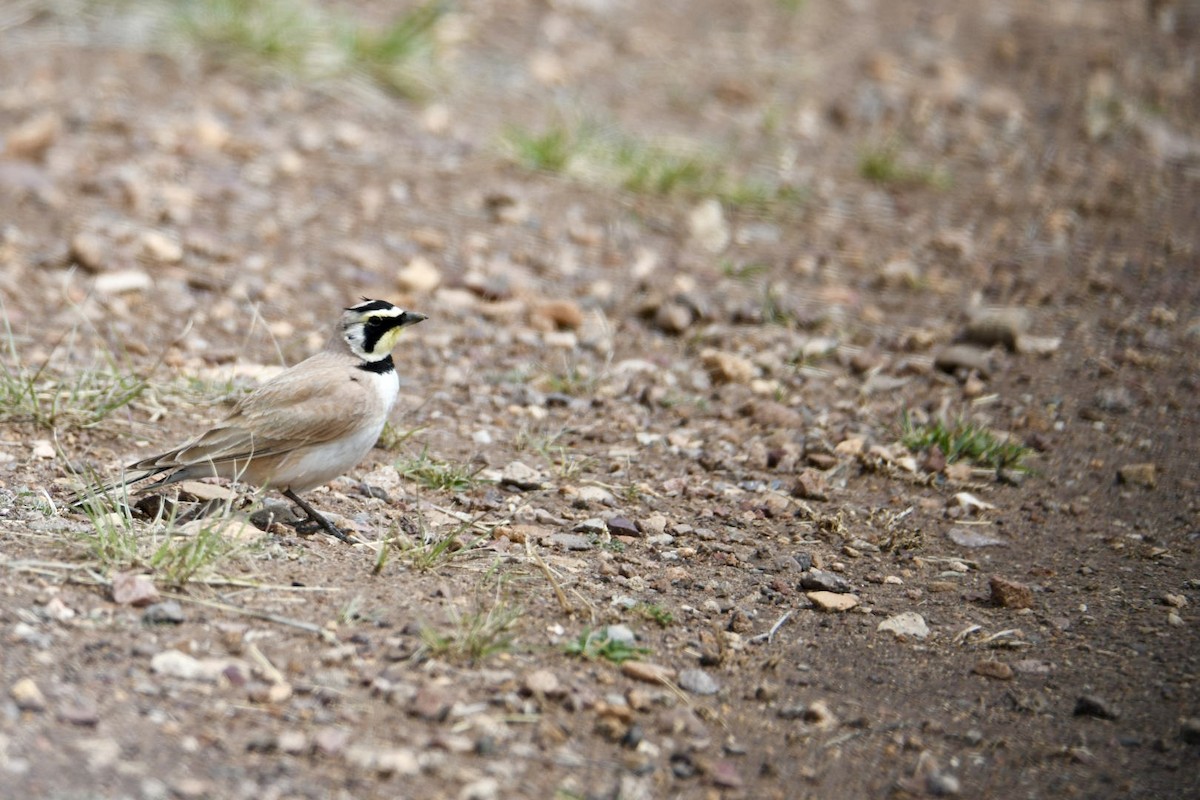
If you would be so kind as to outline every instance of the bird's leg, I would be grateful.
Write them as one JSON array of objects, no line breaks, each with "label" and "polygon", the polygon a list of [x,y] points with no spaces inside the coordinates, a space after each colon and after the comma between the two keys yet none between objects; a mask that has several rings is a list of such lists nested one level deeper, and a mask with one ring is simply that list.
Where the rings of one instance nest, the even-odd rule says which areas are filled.
[{"label": "bird's leg", "polygon": [[[345,533],[335,526],[289,488],[282,491],[283,495],[296,504],[300,509],[304,511],[310,521],[327,533],[345,542],[350,543],[350,538]],[[299,525],[296,530],[300,530]],[[306,532],[316,532],[310,530]]]}]

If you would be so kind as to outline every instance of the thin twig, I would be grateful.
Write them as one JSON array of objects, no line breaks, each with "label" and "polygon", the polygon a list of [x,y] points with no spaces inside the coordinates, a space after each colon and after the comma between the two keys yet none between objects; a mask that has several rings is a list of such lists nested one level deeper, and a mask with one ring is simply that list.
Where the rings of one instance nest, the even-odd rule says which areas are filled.
[{"label": "thin twig", "polygon": [[544,575],[552,587],[562,610],[569,616],[574,615],[574,609],[570,604],[564,591],[548,566],[541,557],[532,547],[530,540],[527,538],[525,543],[527,555]]},{"label": "thin twig", "polygon": [[228,604],[191,597],[179,594],[168,594],[167,596],[177,600],[259,619],[281,625],[297,628],[314,634],[331,643],[339,642],[334,634],[321,626],[308,622],[289,618],[256,610],[243,608]]},{"label": "thin twig", "polygon": [[286,683],[284,676],[269,660],[254,643],[250,643],[247,647],[246,651],[251,661],[257,664],[267,679],[272,683],[277,685]]},{"label": "thin twig", "polygon": [[767,632],[751,637],[748,641],[752,643],[765,640],[768,644],[772,643],[773,637],[779,629],[790,617],[793,613],[793,610],[789,610],[780,617]]}]

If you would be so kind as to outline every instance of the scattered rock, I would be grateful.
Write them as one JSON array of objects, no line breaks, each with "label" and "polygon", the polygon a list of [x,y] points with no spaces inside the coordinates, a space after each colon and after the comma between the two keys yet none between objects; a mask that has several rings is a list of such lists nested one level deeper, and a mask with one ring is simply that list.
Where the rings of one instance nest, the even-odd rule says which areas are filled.
[{"label": "scattered rock", "polygon": [[3,146],[0,150],[4,155],[12,158],[33,161],[41,160],[45,153],[56,140],[62,128],[62,121],[58,114],[52,111],[43,112],[11,128],[8,134],[3,141]]},{"label": "scattered rock", "polygon": [[745,384],[757,377],[758,371],[752,362],[740,356],[711,348],[707,348],[700,353],[701,363],[716,383],[734,383]]},{"label": "scattered rock", "polygon": [[963,344],[946,347],[935,356],[934,366],[941,371],[953,374],[976,372],[979,376],[986,378],[990,375],[992,368],[988,352],[975,346]]},{"label": "scattered rock", "polygon": [[100,719],[98,706],[94,700],[89,697],[78,694],[73,694],[64,700],[57,711],[58,720],[82,727],[89,727],[97,725]]},{"label": "scattered rock", "polygon": [[317,730],[313,737],[313,744],[318,752],[327,755],[338,755],[345,750],[350,740],[350,732],[343,728],[326,726]]},{"label": "scattered rock", "polygon": [[221,658],[199,659],[173,648],[162,651],[151,658],[151,670],[157,674],[187,680],[210,682],[217,682],[231,666],[243,674],[250,673],[249,667],[236,659],[225,659]]},{"label": "scattered rock", "polygon": [[30,678],[26,677],[19,680],[10,687],[9,693],[18,708],[23,711],[31,711],[38,712],[44,710],[46,706],[46,699],[37,684]]},{"label": "scattered rock", "polygon": [[998,576],[992,576],[990,580],[991,602],[1000,607],[1015,609],[1032,608],[1034,603],[1033,590],[1027,585]]},{"label": "scattered rock", "polygon": [[751,402],[742,411],[757,423],[775,430],[794,430],[802,428],[805,419],[801,413],[782,403],[772,400],[763,400],[759,399]]},{"label": "scattered rock", "polygon": [[571,300],[564,299],[544,302],[535,308],[532,316],[536,326],[544,330],[564,329],[571,330],[577,330],[582,326],[584,319],[583,311],[577,303]]},{"label": "scattered rock", "polygon": [[181,604],[173,600],[169,600],[149,606],[143,613],[142,621],[147,624],[181,624],[185,619]]},{"label": "scattered rock", "polygon": [[653,315],[653,323],[655,327],[667,333],[675,335],[681,334],[691,326],[696,318],[694,310],[686,304],[668,301],[658,306]]},{"label": "scattered rock", "polygon": [[109,768],[116,764],[121,754],[121,744],[113,738],[102,736],[78,739],[72,744],[85,758],[89,770],[95,771]]},{"label": "scattered rock", "polygon": [[112,579],[111,588],[112,600],[119,605],[145,606],[158,601],[160,597],[156,587],[151,577],[146,575],[122,572],[114,575]]},{"label": "scattered rock", "polygon": [[518,225],[527,221],[533,212],[529,202],[524,198],[521,190],[513,186],[491,190],[483,199],[485,207],[493,221],[497,223],[511,225]]},{"label": "scattered rock", "polygon": [[153,286],[151,278],[145,271],[134,269],[124,269],[105,273],[96,277],[93,284],[94,291],[102,295],[116,295],[150,290]]},{"label": "scattered rock", "polygon": [[458,795],[459,800],[496,800],[500,795],[500,783],[496,778],[486,777],[475,780],[463,786]]},{"label": "scattered rock", "polygon": [[295,730],[284,730],[278,734],[275,745],[280,752],[291,755],[299,755],[307,752],[310,748],[310,744],[307,736],[303,731]]},{"label": "scattered rock", "polygon": [[182,244],[174,237],[162,231],[156,230],[150,230],[143,233],[140,240],[141,251],[143,256],[150,261],[159,264],[172,264],[177,263],[183,259],[184,251]]},{"label": "scattered rock", "polygon": [[[818,569],[810,569],[803,574],[800,580],[800,585],[803,590],[843,593],[850,592],[851,588],[849,582],[839,574]],[[811,566],[811,556],[808,556],[809,562]]]},{"label": "scattered rock", "polygon": [[1016,346],[1017,352],[1036,356],[1049,356],[1061,349],[1062,337],[1041,336],[1021,335],[1017,337]]},{"label": "scattered rock", "polygon": [[1014,676],[1014,670],[1009,665],[999,661],[993,660],[980,660],[972,668],[972,673],[996,680],[1007,681],[1011,680]]},{"label": "scattered rock", "polygon": [[961,793],[961,783],[957,777],[949,773],[936,771],[926,777],[926,788],[930,795],[937,797],[956,796]]},{"label": "scattered rock", "polygon": [[828,491],[828,485],[822,473],[814,469],[804,469],[798,475],[792,491],[793,496],[803,499],[819,501],[825,501],[829,500]]},{"label": "scattered rock", "polygon": [[947,537],[956,544],[963,547],[976,548],[995,546],[1007,546],[1007,541],[978,528],[954,527],[947,532]]},{"label": "scattered rock", "polygon": [[537,490],[545,487],[541,472],[519,461],[513,461],[506,465],[501,473],[500,480],[501,485],[508,486],[524,491]]},{"label": "scattered rock", "polygon": [[438,722],[442,721],[447,717],[455,702],[455,696],[445,687],[426,685],[418,689],[411,702],[409,710],[414,715],[425,720]]},{"label": "scattered rock", "polygon": [[81,232],[72,237],[70,245],[70,257],[73,262],[86,269],[95,272],[103,271],[106,267],[106,254],[109,249],[109,243],[99,235],[89,232]]},{"label": "scattered rock", "polygon": [[186,480],[179,483],[179,488],[182,500],[189,502],[204,502],[215,501],[233,503],[238,497],[237,492],[225,486],[198,480]]},{"label": "scattered rock", "polygon": [[1155,489],[1157,485],[1157,472],[1155,463],[1141,463],[1127,464],[1118,469],[1118,479],[1123,484],[1137,486],[1148,489]]},{"label": "scattered rock", "polygon": [[561,549],[571,551],[584,551],[592,549],[594,545],[591,539],[587,536],[575,533],[554,533],[550,535],[549,540],[552,545]]},{"label": "scattered rock", "polygon": [[622,674],[632,679],[648,683],[659,684],[672,680],[676,674],[674,669],[651,662],[635,660],[622,662],[621,669]]},{"label": "scattered rock", "polygon": [[1102,698],[1095,695],[1086,694],[1080,696],[1077,700],[1073,712],[1075,716],[1088,716],[1101,719],[1114,720],[1119,719],[1120,711]]},{"label": "scattered rock", "polygon": [[714,198],[710,198],[701,202],[690,211],[688,221],[690,235],[704,250],[714,254],[722,253],[728,246],[732,237],[730,227],[726,219],[720,201]]},{"label": "scattered rock", "polygon": [[888,617],[877,625],[877,632],[891,632],[898,639],[903,640],[911,638],[920,640],[926,638],[930,632],[927,623],[918,612],[908,611]]},{"label": "scattered rock", "polygon": [[852,594],[841,594],[828,591],[810,591],[805,594],[818,610],[828,612],[839,612],[846,611],[855,607],[859,604],[859,598]]},{"label": "scattered rock", "polygon": [[729,760],[722,759],[715,762],[711,768],[710,776],[714,785],[723,788],[738,789],[744,786],[744,782],[740,775],[735,763]]},{"label": "scattered rock", "polygon": [[1123,386],[1104,388],[1095,394],[1092,403],[1093,407],[1101,411],[1112,413],[1126,413],[1134,407],[1135,400],[1131,391]]},{"label": "scattered rock", "polygon": [[803,710],[800,717],[803,721],[819,728],[826,729],[836,727],[838,723],[838,719],[829,708],[827,702],[819,699],[807,705]]},{"label": "scattered rock", "polygon": [[619,536],[641,537],[641,531],[632,521],[625,517],[621,516],[612,516],[606,522],[607,529],[612,535]]},{"label": "scattered rock", "polygon": [[968,492],[958,492],[952,497],[953,502],[956,506],[969,512],[973,512],[991,510],[995,510],[995,505],[983,501]]},{"label": "scattered rock", "polygon": [[[866,442],[864,438],[858,437],[848,437],[837,444],[834,448],[834,452],[840,455],[845,455],[855,457],[861,456],[865,452],[866,446]],[[808,457],[811,463],[813,454],[809,454]],[[818,463],[814,465],[820,466]]]},{"label": "scattered rock", "polygon": [[636,635],[632,629],[627,625],[618,623],[606,626],[603,630],[603,638],[609,641],[617,642],[628,645],[633,645],[636,641]]},{"label": "scattered rock", "polygon": [[911,288],[919,286],[922,276],[922,271],[917,263],[909,259],[900,258],[890,260],[880,269],[876,283],[885,288]]},{"label": "scattered rock", "polygon": [[834,454],[818,452],[809,452],[805,454],[805,460],[810,464],[820,470],[830,470],[838,464],[837,458]]},{"label": "scattered rock", "polygon": [[526,675],[523,683],[523,687],[526,693],[537,696],[553,697],[561,695],[563,691],[557,675],[548,669],[538,669]]},{"label": "scattered rock", "polygon": [[691,693],[701,695],[709,695],[716,694],[720,688],[718,682],[704,670],[698,669],[686,669],[679,673],[678,682],[680,687]]},{"label": "scattered rock", "polygon": [[648,537],[656,537],[664,535],[669,521],[665,515],[659,512],[655,512],[640,520],[638,524],[643,534]]},{"label": "scattered rock", "polygon": [[1011,351],[1016,351],[1018,339],[1029,327],[1029,313],[1023,308],[989,307],[975,310],[971,315],[965,330],[965,338],[969,341],[988,347],[999,344]]},{"label": "scattered rock", "polygon": [[1180,727],[1180,737],[1183,742],[1192,745],[1200,745],[1200,717],[1192,717],[1183,720]]},{"label": "scattered rock", "polygon": [[397,272],[396,279],[397,283],[403,291],[422,293],[431,292],[439,286],[442,280],[440,271],[428,258],[418,255]]},{"label": "scattered rock", "polygon": [[364,745],[354,745],[346,749],[344,757],[348,765],[358,769],[375,773],[383,776],[396,775],[411,777],[420,774],[420,765],[415,752],[407,748],[383,748]]},{"label": "scattered rock", "polygon": [[1160,601],[1165,605],[1174,608],[1182,608],[1188,605],[1188,600],[1183,594],[1164,593]]}]

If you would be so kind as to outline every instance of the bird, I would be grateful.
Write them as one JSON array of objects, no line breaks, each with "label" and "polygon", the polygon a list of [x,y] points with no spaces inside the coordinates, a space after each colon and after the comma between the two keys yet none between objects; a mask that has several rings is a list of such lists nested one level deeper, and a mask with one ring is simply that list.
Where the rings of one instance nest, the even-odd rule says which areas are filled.
[{"label": "bird", "polygon": [[324,349],[287,369],[241,399],[225,418],[198,436],[170,450],[129,464],[122,479],[96,490],[101,494],[158,476],[157,480],[131,492],[138,494],[184,480],[216,476],[279,491],[307,515],[302,532],[311,533],[318,529],[349,543],[349,537],[299,496],[341,475],[359,463],[376,443],[399,394],[399,380],[392,353],[404,329],[427,319],[425,314],[405,310],[387,301],[363,297],[360,303],[345,308],[334,332]]}]

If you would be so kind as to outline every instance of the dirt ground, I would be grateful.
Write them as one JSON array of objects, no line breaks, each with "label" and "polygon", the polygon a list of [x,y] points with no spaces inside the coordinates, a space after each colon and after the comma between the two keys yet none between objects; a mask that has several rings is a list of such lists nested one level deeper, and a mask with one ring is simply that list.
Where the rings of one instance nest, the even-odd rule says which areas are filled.
[{"label": "dirt ground", "polygon": [[[144,33],[133,7],[10,0],[0,6],[0,294],[7,323],[0,435],[0,796],[19,798],[853,798],[874,797],[1183,798],[1200,796],[1200,265],[1200,5],[1188,0],[786,3],[491,0],[449,6],[421,98],[397,97],[358,77],[306,78]],[[63,504],[84,466],[105,473],[192,436],[271,369],[318,349],[343,305],[381,296],[428,315],[394,353],[403,384],[391,431],[361,466],[308,499],[359,533],[359,544],[235,523],[212,533],[145,520],[90,519]],[[710,159],[730,182],[771,189],[753,202],[722,189],[650,191],[585,168],[532,170],[513,158],[504,137],[572,125]],[[914,423],[963,420],[1028,449],[1027,471],[955,461],[902,441],[905,415]],[[148,383],[135,399],[100,414],[96,391],[116,376]],[[376,24],[391,18],[392,3],[328,5]]]}]

